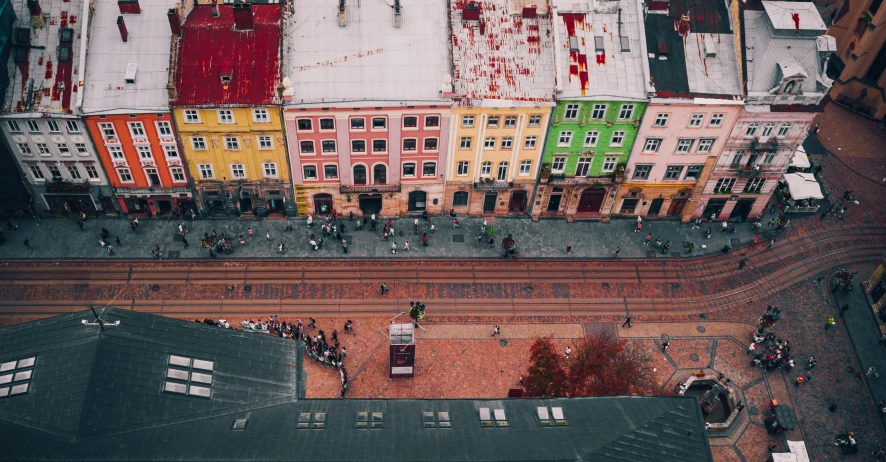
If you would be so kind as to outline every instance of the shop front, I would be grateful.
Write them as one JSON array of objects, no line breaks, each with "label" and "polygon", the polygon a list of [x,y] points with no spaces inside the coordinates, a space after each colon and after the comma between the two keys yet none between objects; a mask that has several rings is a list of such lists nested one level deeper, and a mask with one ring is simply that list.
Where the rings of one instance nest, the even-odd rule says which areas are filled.
[{"label": "shop front", "polygon": [[115,192],[120,208],[124,214],[131,217],[164,216],[177,215],[181,211],[187,214],[195,207],[191,191],[185,187],[156,188],[117,188]]}]

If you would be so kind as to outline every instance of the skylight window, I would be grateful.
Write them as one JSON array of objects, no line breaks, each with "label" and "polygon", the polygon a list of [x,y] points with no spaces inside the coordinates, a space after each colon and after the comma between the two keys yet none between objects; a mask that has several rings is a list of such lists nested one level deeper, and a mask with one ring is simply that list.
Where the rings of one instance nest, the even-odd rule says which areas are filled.
[{"label": "skylight window", "polygon": [[232,429],[233,430],[245,430],[248,422],[248,419],[236,419],[233,424]]},{"label": "skylight window", "polygon": [[355,423],[355,428],[361,428],[363,429],[368,428],[368,418],[369,412],[357,412]]},{"label": "skylight window", "polygon": [[0,363],[0,398],[9,397],[27,393],[30,387],[30,382],[33,373],[36,357],[32,357],[23,359],[7,361]]},{"label": "skylight window", "polygon": [[163,391],[167,392],[207,398],[211,397],[212,372],[214,368],[214,362],[175,355],[169,355],[168,366]]},{"label": "skylight window", "polygon": [[451,428],[451,423],[448,412],[443,411],[439,412],[426,411],[422,413],[423,415],[423,428]]},{"label": "skylight window", "polygon": [[[569,426],[568,422],[565,418],[563,412],[562,407],[555,407],[551,408],[543,407],[537,407],[537,413],[541,426]],[[551,417],[552,414],[553,420]]]},{"label": "skylight window", "polygon": [[[326,421],[326,412],[314,412],[316,413],[306,412],[300,412],[297,424],[297,429],[324,429]],[[312,413],[314,415],[312,420]]]},{"label": "skylight window", "polygon": [[383,412],[372,412],[371,428],[383,428],[384,424]]}]

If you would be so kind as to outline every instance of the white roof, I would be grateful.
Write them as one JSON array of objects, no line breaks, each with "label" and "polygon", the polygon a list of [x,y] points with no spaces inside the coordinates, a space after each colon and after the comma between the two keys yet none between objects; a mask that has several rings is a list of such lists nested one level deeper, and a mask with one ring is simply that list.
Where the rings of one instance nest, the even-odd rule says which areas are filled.
[{"label": "white roof", "polygon": [[811,163],[810,163],[805,150],[801,144],[795,152],[791,160],[789,165],[792,167],[803,168],[807,168],[811,167]]},{"label": "white roof", "polygon": [[[555,55],[558,77],[558,91],[561,98],[589,97],[646,99],[649,71],[646,63],[645,40],[642,35],[643,27],[639,3],[635,0],[596,0],[593,5],[575,0],[553,0],[553,21],[558,21],[555,25],[557,51]],[[597,52],[596,43],[601,39],[605,53]],[[625,38],[629,45],[627,51],[623,51],[621,37]],[[576,39],[570,44],[569,31],[574,31]],[[604,55],[602,60],[597,60],[599,55]],[[619,27],[619,7],[621,11]]]},{"label": "white roof", "polygon": [[[478,0],[481,20],[464,20],[463,10],[469,2],[449,1],[452,34],[453,82],[456,97],[478,100],[485,99],[530,102],[552,102],[555,84],[553,41],[551,34],[551,18],[539,15],[534,18],[522,18],[524,2],[504,0]],[[539,10],[543,9],[544,2],[540,2]]]},{"label": "white roof", "polygon": [[768,1],[763,1],[763,6],[766,13],[769,17],[774,27],[779,30],[812,30],[825,32],[827,28],[818,11],[814,3],[810,2]]},{"label": "white roof", "polygon": [[436,0],[401,0],[401,28],[394,28],[393,0],[345,0],[346,27],[339,27],[338,2],[326,0],[299,0],[292,15],[284,16],[284,73],[291,81],[292,101],[286,104],[302,104],[350,101],[402,102],[443,101],[440,93],[445,75],[450,72],[447,40],[447,18],[446,3]]},{"label": "white roof", "polygon": [[803,441],[792,441],[788,440],[787,442],[790,452],[784,453],[772,453],[772,458],[773,462],[809,462],[809,458],[807,450]]},{"label": "white roof", "polygon": [[792,198],[796,200],[809,199],[824,199],[820,185],[812,173],[793,173],[786,174],[783,177],[788,186]]},{"label": "white roof", "polygon": [[[95,0],[95,13],[92,19],[90,49],[87,57],[84,90],[83,113],[124,113],[140,110],[154,112],[168,111],[169,106],[167,92],[169,60],[172,35],[166,12],[176,4],[176,0],[138,0],[142,13],[121,15],[116,0]],[[128,41],[123,43],[117,24],[117,16],[122,16],[128,32]],[[135,65],[135,83],[125,83],[127,67],[131,68]]]},{"label": "white roof", "polygon": [[[685,63],[689,88],[691,93],[726,95],[741,95],[742,89],[733,34],[690,33],[686,41],[686,48]],[[716,56],[708,56],[708,53],[716,52]]]},{"label": "white roof", "polygon": [[[745,57],[748,76],[748,92],[767,92],[779,84],[779,69],[785,75],[795,75],[801,72],[807,76],[803,81],[801,88],[805,93],[819,91],[816,79],[820,76],[822,68],[818,50],[819,37],[806,35],[774,34],[767,23],[766,13],[758,11],[745,11],[744,21],[745,25]],[[804,5],[801,3],[790,3],[794,5]],[[763,2],[767,3],[783,3],[781,2]]]}]

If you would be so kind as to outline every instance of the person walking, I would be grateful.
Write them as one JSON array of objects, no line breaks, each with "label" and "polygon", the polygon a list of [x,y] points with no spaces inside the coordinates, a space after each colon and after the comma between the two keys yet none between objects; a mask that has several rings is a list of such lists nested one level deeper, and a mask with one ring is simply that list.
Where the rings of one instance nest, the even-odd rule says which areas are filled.
[{"label": "person walking", "polygon": [[286,221],[286,226],[283,232],[294,231],[294,229],[291,222],[289,218],[287,218]]},{"label": "person walking", "polygon": [[662,250],[663,255],[664,254],[668,252],[671,246],[671,241],[669,240],[664,246]]},{"label": "person walking", "polygon": [[391,222],[389,220],[388,231],[388,236],[396,236],[394,228]]},{"label": "person walking", "polygon": [[119,236],[115,236],[116,245],[119,247],[122,247],[122,242],[120,240]]},{"label": "person walking", "polygon": [[661,345],[662,352],[665,353],[666,353],[666,351],[669,346],[669,341],[664,341]]},{"label": "person walking", "polygon": [[414,218],[413,224],[413,228],[414,234],[418,234],[419,222],[418,218]]},{"label": "person walking", "polygon": [[459,223],[457,218],[453,218],[453,229],[459,228]]},{"label": "person walking", "polygon": [[271,241],[272,241],[271,237],[269,232],[266,232],[266,241],[270,242]]},{"label": "person walking", "polygon": [[484,237],[483,233],[482,235],[481,233],[477,238],[477,246],[479,246],[482,244]]},{"label": "person walking", "polygon": [[[250,238],[254,238],[255,236],[253,229],[250,226],[247,231],[247,236]],[[213,237],[215,237],[215,230],[213,230]]]},{"label": "person walking", "polygon": [[660,236],[656,238],[655,245],[656,247],[660,247],[662,242]]},{"label": "person walking", "polygon": [[381,283],[380,288],[381,295],[383,295],[389,290],[386,284],[385,283]]},{"label": "person walking", "polygon": [[643,230],[643,226],[642,222],[638,221],[636,225],[636,229],[634,231],[635,233],[640,232]]},{"label": "person walking", "polygon": [[348,254],[348,245],[346,239],[342,239],[341,243],[343,251],[346,254]]},{"label": "person walking", "polygon": [[647,246],[648,246],[652,238],[652,234],[650,233],[648,233],[644,242],[644,245]]},{"label": "person walking", "polygon": [[182,248],[184,249],[189,248],[189,244],[186,237],[184,235],[182,238],[183,247]]},{"label": "person walking", "polygon": [[719,232],[724,232],[728,230],[728,225],[729,227],[728,221],[726,221],[724,220],[721,225]]},{"label": "person walking", "polygon": [[278,247],[278,253],[283,254],[285,255],[286,251],[285,244],[281,241]]},{"label": "person walking", "polygon": [[617,258],[620,252],[620,247],[617,247],[614,252],[613,257],[613,258]]},{"label": "person walking", "polygon": [[492,337],[497,336],[495,335],[500,335],[500,327],[497,325],[496,325],[493,332]]},{"label": "person walking", "polygon": [[627,315],[624,322],[621,326],[623,328],[628,327],[632,327],[631,323],[632,317],[633,316]]},{"label": "person walking", "polygon": [[32,250],[30,244],[29,239],[25,239],[23,243],[23,244],[29,252]]},{"label": "person walking", "polygon": [[745,259],[741,259],[739,262],[737,271],[741,271],[746,265],[746,261]]},{"label": "person walking", "polygon": [[571,242],[570,244],[569,242],[566,247],[565,253],[567,254],[571,254],[572,246]]},{"label": "person walking", "polygon": [[114,254],[113,247],[110,245],[108,245],[108,254],[109,256],[113,256]]},{"label": "person walking", "polygon": [[134,222],[130,222],[130,225],[133,233],[136,234],[137,232],[137,226]]},{"label": "person walking", "polygon": [[423,246],[427,247],[428,245],[428,237],[427,233],[423,233],[422,238],[422,240]]},{"label": "person walking", "polygon": [[706,233],[705,237],[708,239],[712,238],[711,237],[712,231],[711,227],[708,227],[706,231]]},{"label": "person walking", "polygon": [[402,250],[405,251],[410,251],[409,245],[409,241],[407,239],[404,243]]},{"label": "person walking", "polygon": [[826,331],[827,330],[835,326],[835,318],[831,317],[826,318],[826,323],[824,327]]},{"label": "person walking", "polygon": [[567,346],[565,349],[564,356],[564,358],[568,359],[571,353],[571,347]]},{"label": "person walking", "polygon": [[319,250],[319,248],[318,244],[314,238],[311,238],[309,242],[312,247],[313,245],[313,250],[315,251]]},{"label": "person walking", "polygon": [[77,223],[78,228],[82,231],[85,231],[84,224],[82,220],[78,220]]}]

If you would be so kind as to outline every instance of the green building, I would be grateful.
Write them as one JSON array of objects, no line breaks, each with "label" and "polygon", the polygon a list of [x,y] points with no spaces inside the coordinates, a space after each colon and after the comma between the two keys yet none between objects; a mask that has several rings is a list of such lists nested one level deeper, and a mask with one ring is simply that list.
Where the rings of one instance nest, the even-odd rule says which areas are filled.
[{"label": "green building", "polygon": [[[572,4],[554,0],[552,6],[555,35],[555,53],[558,102],[553,114],[543,154],[539,182],[531,213],[533,218],[564,217],[571,221],[577,219],[608,219],[620,177],[633,147],[650,92],[648,63],[645,56],[645,42],[642,38],[642,16],[635,2],[623,1],[608,2],[596,11],[576,11]],[[594,35],[619,19],[619,9],[621,20],[620,36],[608,33]]]}]

